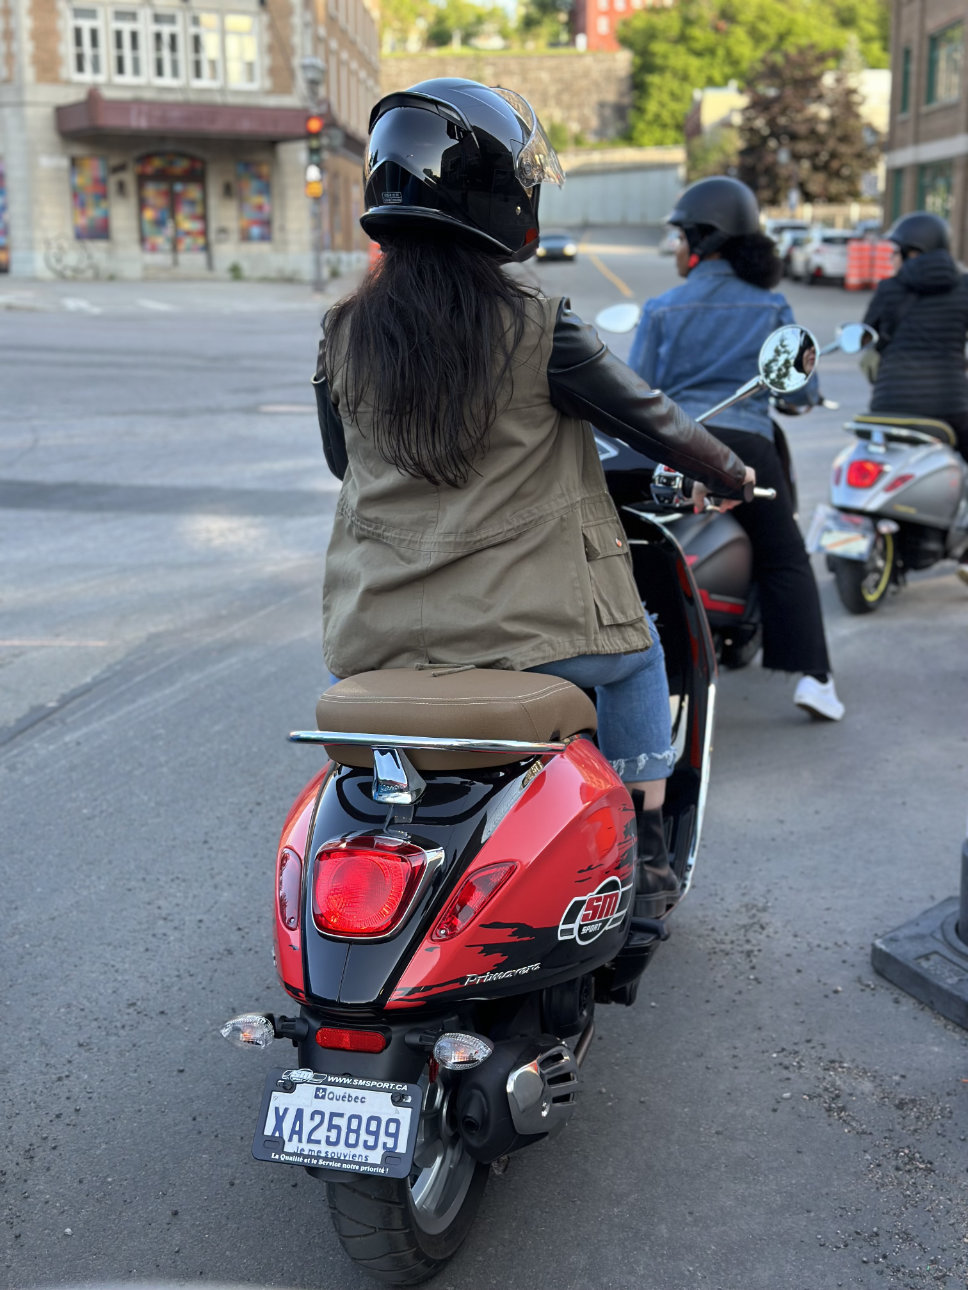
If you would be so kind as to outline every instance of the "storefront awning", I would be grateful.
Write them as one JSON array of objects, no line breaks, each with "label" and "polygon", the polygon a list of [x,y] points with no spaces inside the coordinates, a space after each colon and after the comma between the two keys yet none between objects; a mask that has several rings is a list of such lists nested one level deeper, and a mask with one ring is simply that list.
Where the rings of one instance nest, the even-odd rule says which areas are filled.
[{"label": "storefront awning", "polygon": [[[88,138],[104,136],[135,136],[156,141],[160,136],[175,139],[199,138],[230,141],[249,140],[279,142],[305,138],[306,108],[105,98],[97,88],[92,88],[83,101],[58,107],[55,113],[58,132],[66,138]],[[347,136],[346,145],[350,151],[361,152],[361,142]]]}]

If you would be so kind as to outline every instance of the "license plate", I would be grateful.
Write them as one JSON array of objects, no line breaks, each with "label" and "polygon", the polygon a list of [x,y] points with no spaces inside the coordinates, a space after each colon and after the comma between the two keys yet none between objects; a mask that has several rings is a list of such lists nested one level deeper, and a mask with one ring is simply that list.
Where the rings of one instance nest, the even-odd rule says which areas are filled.
[{"label": "license plate", "polygon": [[268,1077],[252,1150],[255,1159],[397,1178],[407,1177],[411,1167],[422,1102],[421,1088],[417,1085],[330,1075],[304,1070],[273,1070]]},{"label": "license plate", "polygon": [[872,522],[866,517],[850,518],[825,505],[821,505],[816,508],[805,542],[806,548],[810,554],[819,551],[843,558],[864,561],[868,558],[873,547],[875,535]]}]

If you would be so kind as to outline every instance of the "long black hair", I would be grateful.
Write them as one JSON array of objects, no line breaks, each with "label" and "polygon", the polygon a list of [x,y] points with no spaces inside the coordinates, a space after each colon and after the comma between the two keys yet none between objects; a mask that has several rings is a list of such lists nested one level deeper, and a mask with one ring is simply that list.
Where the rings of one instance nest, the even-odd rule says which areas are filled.
[{"label": "long black hair", "polygon": [[782,267],[773,239],[762,233],[752,233],[728,239],[719,249],[720,256],[727,261],[737,276],[752,285],[770,290],[779,283],[782,273]]},{"label": "long black hair", "polygon": [[344,388],[347,412],[352,419],[366,403],[378,454],[403,473],[436,485],[463,486],[484,451],[491,426],[511,395],[506,380],[513,353],[523,337],[526,299],[535,293],[511,280],[492,255],[448,238],[414,235],[412,231],[384,240],[382,255],[356,291],[329,311],[324,339],[324,369],[332,381],[337,352],[345,354]]}]

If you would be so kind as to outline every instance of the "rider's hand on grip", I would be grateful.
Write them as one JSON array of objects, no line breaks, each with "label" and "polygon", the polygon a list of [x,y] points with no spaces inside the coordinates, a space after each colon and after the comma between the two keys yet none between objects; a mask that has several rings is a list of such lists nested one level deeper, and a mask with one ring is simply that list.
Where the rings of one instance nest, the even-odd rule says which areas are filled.
[{"label": "rider's hand on grip", "polygon": [[756,478],[755,472],[752,467],[746,466],[741,498],[720,498],[712,499],[707,488],[698,481],[693,482],[692,495],[694,513],[699,513],[705,510],[727,511],[734,508],[743,502],[753,500]]}]

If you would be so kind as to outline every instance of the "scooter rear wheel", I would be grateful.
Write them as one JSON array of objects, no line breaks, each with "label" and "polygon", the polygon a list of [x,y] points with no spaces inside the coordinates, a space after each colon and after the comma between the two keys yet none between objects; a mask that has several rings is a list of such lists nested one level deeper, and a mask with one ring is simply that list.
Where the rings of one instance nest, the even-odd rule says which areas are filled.
[{"label": "scooter rear wheel", "polygon": [[895,574],[896,549],[893,535],[889,533],[878,533],[870,555],[865,563],[833,556],[833,570],[839,596],[846,609],[853,614],[863,614],[872,612],[880,606],[886,597]]},{"label": "scooter rear wheel", "polygon": [[345,1181],[327,1181],[327,1196],[333,1224],[345,1252],[362,1269],[378,1279],[393,1285],[418,1285],[435,1275],[455,1254],[466,1237],[476,1215],[491,1167],[470,1158],[456,1129],[451,1108],[451,1090],[433,1082],[428,1088],[415,1155],[415,1167],[408,1179],[390,1179],[367,1175],[348,1175]]}]

